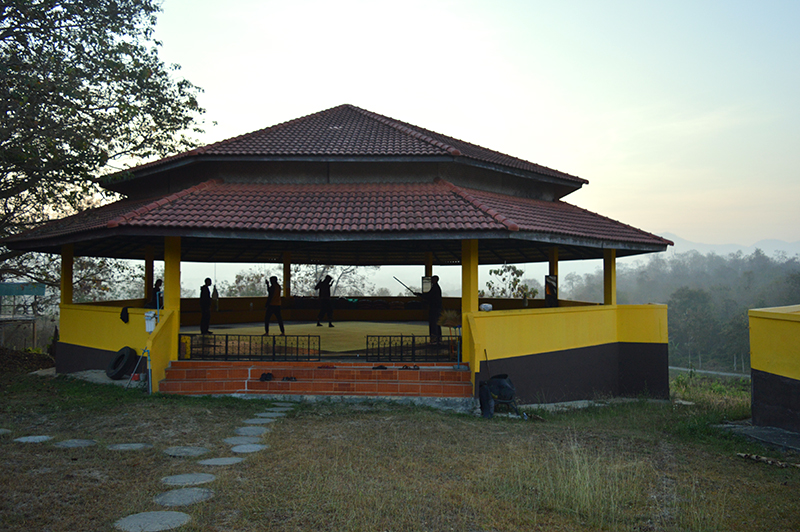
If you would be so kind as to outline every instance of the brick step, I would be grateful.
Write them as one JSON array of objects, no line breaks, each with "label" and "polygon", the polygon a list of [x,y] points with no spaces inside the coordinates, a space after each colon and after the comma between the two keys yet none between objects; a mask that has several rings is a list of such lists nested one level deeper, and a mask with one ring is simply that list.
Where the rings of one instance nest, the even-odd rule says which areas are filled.
[{"label": "brick step", "polygon": [[328,380],[286,381],[245,381],[225,380],[165,381],[160,384],[160,392],[187,395],[226,394],[268,394],[385,396],[451,397],[472,398],[472,387],[470,383],[407,382],[387,381],[332,381]]},{"label": "brick step", "polygon": [[[394,363],[384,364],[305,362],[200,361],[173,361],[166,371],[166,379],[160,382],[160,392],[190,395],[243,393],[254,394],[340,395],[387,396],[452,397],[472,397],[471,372],[464,370],[454,370],[452,363],[421,363],[414,368],[413,364]],[[265,373],[273,375],[270,381],[261,381],[260,376]],[[294,377],[294,381],[284,381],[284,377]],[[387,369],[372,369],[377,366],[382,366]]]},{"label": "brick step", "polygon": [[434,368],[407,369],[409,370],[388,368],[384,370],[336,368],[332,369],[312,368],[261,367],[241,368],[170,368],[166,370],[166,381],[179,380],[183,381],[200,380],[236,380],[240,381],[259,380],[262,374],[272,374],[273,380],[281,380],[285,377],[293,377],[299,380],[364,381],[436,382],[470,382],[470,372],[466,371],[442,370]]}]

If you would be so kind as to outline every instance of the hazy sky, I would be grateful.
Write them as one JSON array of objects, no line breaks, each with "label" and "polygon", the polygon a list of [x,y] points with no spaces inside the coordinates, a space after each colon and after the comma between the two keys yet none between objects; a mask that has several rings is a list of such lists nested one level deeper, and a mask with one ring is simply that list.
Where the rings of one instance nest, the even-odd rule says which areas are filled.
[{"label": "hazy sky", "polygon": [[165,0],[157,28],[164,61],[182,65],[181,75],[202,87],[208,133],[200,140],[210,143],[347,103],[588,179],[589,185],[564,199],[574,204],[655,233],[670,232],[696,242],[751,244],[765,238],[800,241],[800,1],[570,1],[324,0]]}]

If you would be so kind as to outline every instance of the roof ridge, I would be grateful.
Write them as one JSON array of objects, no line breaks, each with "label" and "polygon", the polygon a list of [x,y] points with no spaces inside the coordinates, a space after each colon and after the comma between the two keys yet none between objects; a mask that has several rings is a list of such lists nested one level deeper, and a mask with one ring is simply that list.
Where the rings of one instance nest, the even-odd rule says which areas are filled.
[{"label": "roof ridge", "polygon": [[361,114],[419,140],[426,142],[443,150],[454,156],[461,156],[462,152],[453,146],[437,140],[406,125],[402,124],[395,120],[390,118],[349,104],[344,105]]},{"label": "roof ridge", "polygon": [[443,179],[437,177],[435,182],[440,182],[451,189],[455,193],[498,222],[506,226],[511,231],[519,231],[519,225],[512,220],[504,216],[493,209],[485,205],[473,196],[459,187]]},{"label": "roof ridge", "polygon": [[169,195],[161,197],[135,210],[122,215],[107,222],[106,227],[113,228],[130,221],[142,215],[146,214],[175,201],[183,197],[201,190],[211,188],[222,183],[220,179],[211,179]]}]

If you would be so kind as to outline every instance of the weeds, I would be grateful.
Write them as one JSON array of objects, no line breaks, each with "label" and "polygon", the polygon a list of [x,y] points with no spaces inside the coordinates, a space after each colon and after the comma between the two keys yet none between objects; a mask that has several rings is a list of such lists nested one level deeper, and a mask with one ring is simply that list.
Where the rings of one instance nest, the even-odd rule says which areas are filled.
[{"label": "weeds", "polygon": [[[486,419],[398,405],[323,403],[301,405],[287,418],[273,424],[263,440],[271,447],[236,466],[215,469],[214,499],[185,509],[193,518],[186,531],[325,530],[454,530],[477,531],[557,530],[655,532],[726,530],[796,531],[800,516],[795,500],[800,484],[800,472],[737,459],[732,450],[764,454],[764,449],[711,427],[720,419],[739,419],[748,400],[743,383],[690,380],[673,385],[674,396],[695,404],[652,403],[642,400],[557,414],[542,412],[543,423],[511,418]],[[158,481],[163,476],[197,471],[195,461],[167,458],[162,449],[174,445],[202,445],[216,456],[229,455],[228,447],[221,442],[245,419],[266,406],[263,401],[226,398],[193,398],[153,395],[62,378],[51,379],[20,375],[0,376],[3,422],[13,434],[0,437],[1,466],[0,527],[5,530],[107,530],[115,520],[133,513],[163,509],[153,504],[153,497],[166,489]],[[55,441],[77,437],[95,439],[99,445],[88,449],[59,450],[50,444],[16,444],[11,438],[35,433],[52,435]],[[132,441],[152,442],[154,449],[125,455],[108,451],[106,444]]]}]

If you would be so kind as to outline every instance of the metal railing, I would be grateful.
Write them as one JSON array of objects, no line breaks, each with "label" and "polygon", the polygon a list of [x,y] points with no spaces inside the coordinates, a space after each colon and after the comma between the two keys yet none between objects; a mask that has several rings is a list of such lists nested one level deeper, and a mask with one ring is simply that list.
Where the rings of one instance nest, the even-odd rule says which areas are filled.
[{"label": "metal railing", "polygon": [[443,336],[439,337],[423,336],[366,336],[366,359],[370,362],[384,361],[389,362],[443,362],[460,360],[461,346],[461,336]]},{"label": "metal railing", "polygon": [[270,360],[279,361],[320,361],[320,336],[306,335],[269,336],[215,334],[211,335],[189,334],[179,334],[179,359],[183,360],[264,361]]}]

